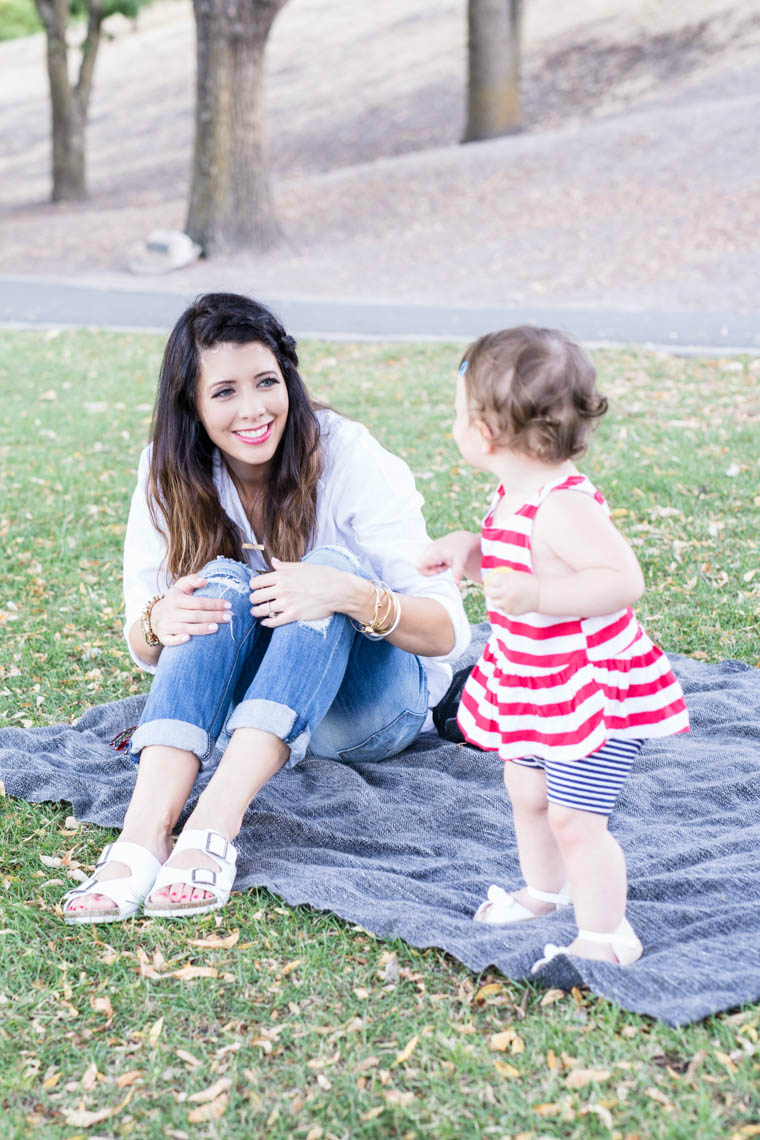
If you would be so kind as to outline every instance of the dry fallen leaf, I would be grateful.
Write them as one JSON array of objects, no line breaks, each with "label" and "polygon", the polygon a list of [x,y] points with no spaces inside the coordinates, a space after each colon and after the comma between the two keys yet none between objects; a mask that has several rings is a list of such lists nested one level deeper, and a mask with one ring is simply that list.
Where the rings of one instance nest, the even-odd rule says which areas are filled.
[{"label": "dry fallen leaf", "polygon": [[171,976],[179,979],[185,981],[193,980],[203,978],[214,978],[218,977],[218,969],[208,966],[195,966],[188,964],[177,970],[171,972]]},{"label": "dry fallen leaf", "polygon": [[516,1031],[510,1028],[490,1036],[489,1041],[489,1049],[494,1052],[503,1052],[508,1050],[516,1037]]},{"label": "dry fallen leaf", "polygon": [[580,1110],[582,1116],[591,1113],[596,1115],[608,1129],[612,1129],[614,1124],[612,1115],[607,1107],[601,1104],[588,1104]]},{"label": "dry fallen leaf", "polygon": [[513,1079],[520,1078],[521,1075],[518,1069],[508,1063],[501,1060],[496,1057],[493,1061],[494,1066],[499,1073],[504,1077]]},{"label": "dry fallen leaf", "polygon": [[201,1123],[221,1118],[225,1113],[229,1104],[229,1094],[223,1093],[212,1101],[201,1105],[197,1108],[191,1110],[188,1114],[188,1122],[193,1123]]},{"label": "dry fallen leaf", "polygon": [[98,1077],[98,1071],[96,1063],[92,1062],[86,1069],[81,1080],[81,1086],[84,1091],[90,1091],[97,1085]]},{"label": "dry fallen leaf", "polygon": [[285,965],[281,972],[281,976],[284,977],[288,975],[299,966],[302,964],[302,959],[297,959],[292,961]]},{"label": "dry fallen leaf", "polygon": [[395,1089],[386,1089],[383,1094],[387,1101],[391,1104],[398,1105],[402,1107],[407,1107],[415,1101],[415,1094],[410,1091],[402,1091]]},{"label": "dry fallen leaf", "polygon": [[232,1086],[232,1080],[227,1077],[223,1077],[207,1088],[199,1091],[188,1096],[188,1101],[198,1103],[204,1103],[212,1101],[229,1090]]},{"label": "dry fallen leaf", "polygon": [[191,940],[190,945],[201,948],[217,949],[229,949],[233,947],[238,943],[240,937],[240,933],[237,929],[229,935],[225,937],[213,934],[201,939]]},{"label": "dry fallen leaf", "polygon": [[118,1077],[116,1083],[119,1088],[130,1086],[143,1076],[144,1072],[143,1070],[131,1070]]},{"label": "dry fallen leaf", "polygon": [[182,1049],[178,1049],[176,1052],[177,1056],[192,1068],[198,1067],[201,1063],[197,1058],[188,1052]]},{"label": "dry fallen leaf", "polygon": [[545,1117],[553,1116],[559,1114],[562,1110],[562,1105],[555,1103],[544,1103],[532,1106],[532,1111],[540,1116]]},{"label": "dry fallen leaf", "polygon": [[566,996],[565,991],[555,988],[551,988],[546,991],[541,1000],[540,1005],[542,1006],[548,1006],[560,1000]]},{"label": "dry fallen leaf", "polygon": [[473,1001],[476,1003],[482,1003],[488,997],[503,992],[505,988],[502,983],[487,983],[478,990],[474,996]]},{"label": "dry fallen leaf", "polygon": [[62,1075],[61,1071],[58,1070],[46,1078],[42,1083],[42,1090],[49,1091],[56,1087],[60,1080]]},{"label": "dry fallen leaf", "polygon": [[385,1110],[385,1106],[381,1105],[368,1110],[359,1117],[362,1122],[368,1122],[378,1117]]},{"label": "dry fallen leaf", "polygon": [[418,1035],[415,1034],[407,1043],[403,1050],[398,1055],[391,1065],[391,1068],[404,1063],[407,1061],[414,1051],[418,1043]]},{"label": "dry fallen leaf", "polygon": [[108,996],[93,996],[90,1000],[90,1005],[93,1011],[103,1013],[109,1020],[113,1020],[113,1010],[111,1002]]},{"label": "dry fallen leaf", "polygon": [[122,1102],[116,1106],[95,1111],[86,1110],[82,1107],[72,1110],[63,1109],[63,1115],[67,1125],[88,1128],[107,1119],[111,1118],[121,1112],[129,1102],[134,1091],[130,1089]]},{"label": "dry fallen leaf", "polygon": [[323,1136],[323,1129],[320,1125],[316,1125],[310,1129],[306,1136],[306,1140],[320,1140]]},{"label": "dry fallen leaf", "polygon": [[571,1071],[567,1076],[565,1080],[565,1084],[568,1088],[577,1089],[585,1088],[590,1082],[602,1082],[609,1079],[611,1075],[611,1071],[604,1069],[591,1069],[578,1068]]},{"label": "dry fallen leaf", "polygon": [[152,1044],[156,1044],[162,1032],[164,1021],[163,1016],[150,1026],[148,1032],[148,1041]]}]

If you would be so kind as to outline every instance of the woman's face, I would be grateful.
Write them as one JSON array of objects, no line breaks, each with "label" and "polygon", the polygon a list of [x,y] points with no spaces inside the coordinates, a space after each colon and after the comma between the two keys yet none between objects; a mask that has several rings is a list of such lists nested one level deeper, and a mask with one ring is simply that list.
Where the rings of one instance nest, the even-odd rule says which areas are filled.
[{"label": "woman's face", "polygon": [[196,391],[196,412],[209,437],[225,457],[228,465],[241,479],[259,478],[266,474],[285,430],[289,404],[287,388],[276,358],[268,348],[258,341],[244,344],[222,343],[203,351],[200,356],[201,372]]}]

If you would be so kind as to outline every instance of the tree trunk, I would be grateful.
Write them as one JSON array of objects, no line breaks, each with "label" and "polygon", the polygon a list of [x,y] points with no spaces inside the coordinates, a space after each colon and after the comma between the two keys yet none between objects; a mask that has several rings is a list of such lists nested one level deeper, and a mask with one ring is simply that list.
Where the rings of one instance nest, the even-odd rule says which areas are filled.
[{"label": "tree trunk", "polygon": [[85,131],[95,60],[100,40],[102,13],[100,0],[90,0],[88,27],[77,82],[73,86],[69,78],[66,36],[69,12],[68,0],[36,0],[36,5],[46,31],[47,65],[51,100],[53,201],[77,201],[86,198]]},{"label": "tree trunk", "polygon": [[267,163],[264,88],[264,62],[266,43],[274,19],[286,0],[194,0],[197,43],[197,76],[195,138],[190,196],[186,231],[208,256],[248,248],[265,251],[283,237],[274,210]]},{"label": "tree trunk", "polygon": [[521,129],[520,81],[520,47],[523,0],[468,0],[468,116],[464,142],[486,139],[517,132]]}]

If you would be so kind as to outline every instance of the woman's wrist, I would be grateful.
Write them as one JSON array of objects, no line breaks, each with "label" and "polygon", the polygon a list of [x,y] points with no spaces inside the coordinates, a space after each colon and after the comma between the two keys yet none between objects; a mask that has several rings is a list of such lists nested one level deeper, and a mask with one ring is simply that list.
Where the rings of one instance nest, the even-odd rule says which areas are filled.
[{"label": "woman's wrist", "polygon": [[373,583],[358,575],[345,571],[339,571],[347,581],[341,584],[345,587],[344,599],[341,605],[335,608],[347,616],[364,625],[371,621],[374,613],[376,602],[376,591]]}]

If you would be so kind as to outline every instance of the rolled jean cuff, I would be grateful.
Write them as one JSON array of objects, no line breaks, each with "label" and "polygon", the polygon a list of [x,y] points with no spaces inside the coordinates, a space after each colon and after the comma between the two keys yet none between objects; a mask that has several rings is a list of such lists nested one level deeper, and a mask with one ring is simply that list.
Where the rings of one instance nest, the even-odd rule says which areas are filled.
[{"label": "rolled jean cuff", "polygon": [[293,731],[296,724],[297,716],[294,710],[285,705],[272,701],[258,698],[243,701],[238,704],[225,726],[227,733],[232,734],[237,728],[253,728],[267,732],[281,739],[290,749],[290,754],[284,767],[293,767],[303,759],[306,753],[311,734],[307,727],[293,737]]},{"label": "rolled jean cuff", "polygon": [[130,751],[136,760],[143,748],[150,746],[168,746],[194,753],[200,762],[212,755],[213,743],[208,733],[194,724],[174,719],[157,719],[140,725],[131,740]]}]

